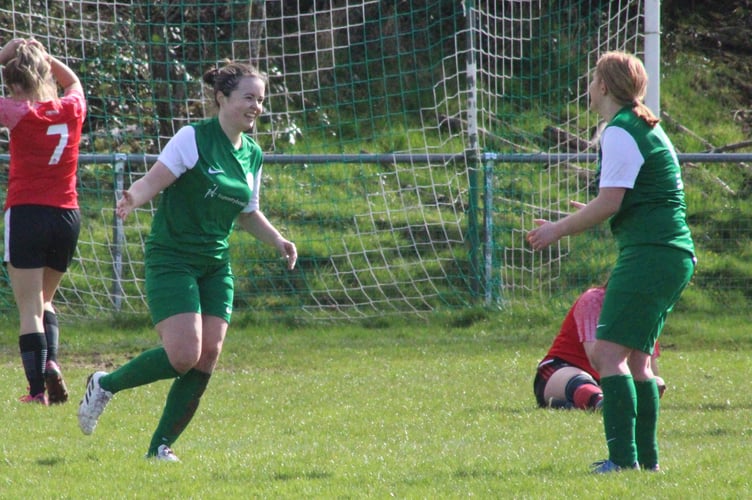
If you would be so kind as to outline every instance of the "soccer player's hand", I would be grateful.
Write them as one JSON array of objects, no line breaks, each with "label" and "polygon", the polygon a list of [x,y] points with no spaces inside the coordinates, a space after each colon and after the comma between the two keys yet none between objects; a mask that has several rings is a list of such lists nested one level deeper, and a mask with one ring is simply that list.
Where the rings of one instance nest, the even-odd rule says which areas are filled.
[{"label": "soccer player's hand", "polygon": [[660,398],[662,398],[667,388],[666,384],[663,378],[659,376],[655,376],[655,380],[658,387],[659,395]]},{"label": "soccer player's hand", "polygon": [[534,223],[539,227],[528,232],[526,238],[527,240],[534,250],[542,250],[558,240],[560,237],[554,223],[544,219],[534,219]]},{"label": "soccer player's hand", "polygon": [[134,201],[131,194],[128,190],[122,191],[122,197],[118,201],[116,207],[116,214],[121,220],[125,220],[127,216],[135,207]]},{"label": "soccer player's hand", "polygon": [[10,60],[16,56],[17,48],[27,42],[22,38],[16,38],[11,40],[4,46],[0,50],[0,64],[3,65],[7,64]]},{"label": "soccer player's hand", "polygon": [[277,241],[276,246],[280,253],[287,261],[287,266],[289,270],[294,269],[297,259],[297,250],[295,244],[285,239],[281,239]]}]

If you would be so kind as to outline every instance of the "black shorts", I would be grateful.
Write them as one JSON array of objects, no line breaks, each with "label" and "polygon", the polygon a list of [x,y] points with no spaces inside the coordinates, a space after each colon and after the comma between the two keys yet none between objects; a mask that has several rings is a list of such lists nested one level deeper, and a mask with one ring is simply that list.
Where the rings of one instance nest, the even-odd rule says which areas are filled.
[{"label": "black shorts", "polygon": [[17,205],[7,209],[5,213],[5,240],[4,263],[10,262],[17,269],[32,269],[48,267],[60,272],[65,272],[72,261],[76,248],[80,231],[80,213],[78,209],[64,209],[55,207],[38,205]]},{"label": "black shorts", "polygon": [[534,394],[539,407],[547,407],[548,405],[544,397],[544,392],[546,384],[553,373],[562,367],[574,366],[559,358],[555,357],[544,362],[541,362],[538,366],[534,380],[533,385]]}]

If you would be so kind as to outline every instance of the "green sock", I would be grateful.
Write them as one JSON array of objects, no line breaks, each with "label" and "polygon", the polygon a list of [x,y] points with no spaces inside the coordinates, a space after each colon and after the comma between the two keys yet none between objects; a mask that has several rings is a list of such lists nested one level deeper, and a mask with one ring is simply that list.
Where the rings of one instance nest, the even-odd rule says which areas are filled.
[{"label": "green sock", "polygon": [[641,466],[645,468],[651,468],[658,464],[657,424],[659,415],[660,401],[658,387],[654,378],[648,381],[638,382],[634,382],[637,400],[637,407],[635,433],[638,460]]},{"label": "green sock", "polygon": [[139,355],[109,374],[100,378],[100,384],[102,388],[114,394],[119,391],[147,384],[155,381],[178,377],[179,373],[173,368],[163,347],[158,347],[144,352]]},{"label": "green sock", "polygon": [[184,375],[177,378],[169,391],[161,419],[153,435],[147,455],[152,456],[156,455],[158,447],[163,444],[169,446],[175,442],[191,421],[199,405],[200,399],[208,384],[211,374],[193,369]]},{"label": "green sock", "polygon": [[609,459],[614,463],[622,467],[632,467],[637,461],[635,438],[636,398],[634,381],[632,375],[615,375],[601,378],[601,385],[603,392],[603,418],[605,435],[609,452]]}]

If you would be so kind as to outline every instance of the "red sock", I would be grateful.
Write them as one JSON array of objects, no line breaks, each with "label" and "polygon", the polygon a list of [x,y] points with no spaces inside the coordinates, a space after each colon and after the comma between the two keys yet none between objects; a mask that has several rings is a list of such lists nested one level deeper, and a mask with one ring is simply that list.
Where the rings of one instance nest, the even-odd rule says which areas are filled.
[{"label": "red sock", "polygon": [[595,403],[598,400],[594,396],[603,394],[599,386],[591,384],[583,384],[576,389],[573,396],[574,401],[574,405],[576,408],[583,409],[593,408]]}]

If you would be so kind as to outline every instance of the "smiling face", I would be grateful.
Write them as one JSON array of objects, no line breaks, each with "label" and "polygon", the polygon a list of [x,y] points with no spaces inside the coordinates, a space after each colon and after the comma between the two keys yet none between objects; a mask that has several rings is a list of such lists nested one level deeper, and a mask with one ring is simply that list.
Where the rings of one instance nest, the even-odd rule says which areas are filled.
[{"label": "smiling face", "polygon": [[238,83],[235,89],[227,96],[221,92],[217,92],[217,100],[219,104],[219,116],[225,130],[239,134],[252,129],[258,116],[263,112],[263,102],[265,98],[265,82],[257,76],[245,76]]}]

